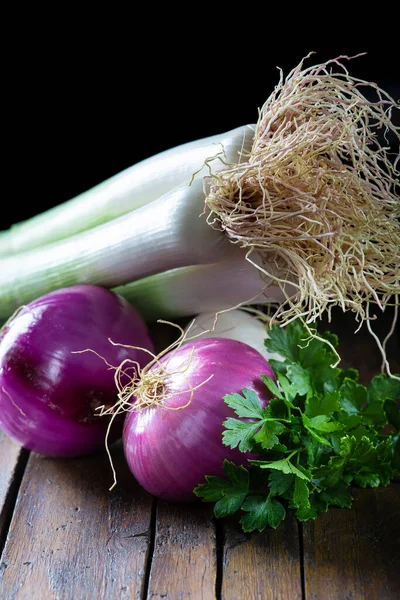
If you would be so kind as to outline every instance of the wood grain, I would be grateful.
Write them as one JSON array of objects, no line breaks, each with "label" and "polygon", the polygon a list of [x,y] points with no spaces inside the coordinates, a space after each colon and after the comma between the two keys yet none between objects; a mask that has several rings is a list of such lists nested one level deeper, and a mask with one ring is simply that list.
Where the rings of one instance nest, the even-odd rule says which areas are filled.
[{"label": "wood grain", "polygon": [[298,528],[297,524],[293,516],[288,515],[284,522],[275,530],[267,529],[260,533],[243,534],[238,523],[231,521],[224,524],[222,581],[221,600],[301,600],[302,596],[301,575],[301,561]]},{"label": "wood grain", "polygon": [[114,452],[119,484],[113,491],[108,491],[111,481],[110,468],[106,457],[97,455],[86,459],[72,460],[45,459],[31,454],[20,492],[2,559],[2,573],[0,577],[1,597],[10,600],[92,600],[142,597],[150,542],[152,498],[139,488],[125,467],[121,448],[115,448]]},{"label": "wood grain", "polygon": [[311,600],[376,600],[380,598],[387,600],[398,600],[400,587],[400,484],[393,484],[387,488],[354,490],[355,504],[351,510],[333,508],[313,522],[304,523],[304,558],[306,598]]},{"label": "wood grain", "polygon": [[10,517],[9,513],[13,510],[16,495],[18,490],[18,486],[26,460],[27,453],[22,448],[12,441],[0,430],[0,557],[7,527]]},{"label": "wood grain", "polygon": [[216,533],[212,513],[212,507],[198,503],[192,504],[173,505],[159,500],[157,507],[155,541],[149,583],[148,598],[154,600],[215,600],[217,568]]}]

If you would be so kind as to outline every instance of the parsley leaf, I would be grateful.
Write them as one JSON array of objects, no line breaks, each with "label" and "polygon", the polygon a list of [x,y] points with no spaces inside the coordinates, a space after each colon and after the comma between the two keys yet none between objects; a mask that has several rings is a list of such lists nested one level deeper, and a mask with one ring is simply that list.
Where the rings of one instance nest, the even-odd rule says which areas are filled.
[{"label": "parsley leaf", "polygon": [[367,389],[363,386],[350,379],[345,379],[340,388],[340,406],[348,415],[360,413],[362,407],[366,401],[367,395]]},{"label": "parsley leaf", "polygon": [[295,479],[292,499],[291,500],[291,507],[305,509],[310,508],[310,500],[309,502],[310,491],[309,487],[303,479],[296,477]]},{"label": "parsley leaf", "polygon": [[239,417],[246,418],[260,418],[262,415],[262,407],[259,399],[254,391],[246,389],[243,389],[243,396],[236,393],[224,396],[224,400],[235,412]]},{"label": "parsley leaf", "polygon": [[268,462],[260,460],[254,460],[248,461],[262,469],[272,469],[281,471],[285,474],[292,474],[296,476],[301,479],[309,479],[309,476],[307,472],[304,472],[290,462],[289,458]]},{"label": "parsley leaf", "polygon": [[381,374],[372,378],[367,390],[367,394],[368,402],[379,401],[390,399],[396,400],[400,398],[400,381],[395,379],[389,378],[383,374]]},{"label": "parsley leaf", "polygon": [[281,471],[272,471],[269,476],[269,487],[272,495],[284,495],[289,489],[292,485],[294,480],[294,474],[286,474]]},{"label": "parsley leaf", "polygon": [[249,488],[249,472],[242,466],[237,466],[232,462],[225,460],[223,465],[223,469],[228,479],[217,476],[206,476],[206,483],[200,484],[194,490],[195,494],[202,497],[205,502],[215,502],[214,513],[216,517],[223,517],[234,514],[242,505],[247,496]]},{"label": "parsley leaf", "polygon": [[224,444],[232,448],[238,447],[243,452],[249,451],[253,450],[255,435],[260,428],[258,420],[255,424],[254,422],[242,421],[233,418],[229,418],[223,423],[226,429],[222,435]]},{"label": "parsley leaf", "polygon": [[339,400],[340,396],[338,390],[330,392],[326,392],[325,394],[321,394],[315,393],[307,399],[305,406],[305,412],[307,416],[311,418],[316,417],[322,415],[326,416],[330,416],[339,409]]},{"label": "parsley leaf", "polygon": [[262,531],[268,526],[273,528],[277,528],[285,517],[286,512],[283,506],[279,501],[272,497],[266,499],[261,496],[249,496],[242,505],[242,510],[246,512],[247,514],[241,518],[240,522],[244,532],[250,532],[255,530]]},{"label": "parsley leaf", "polygon": [[255,441],[259,443],[263,449],[270,449],[280,442],[278,436],[283,433],[286,429],[285,425],[276,419],[265,419],[260,430],[256,433],[254,437]]}]

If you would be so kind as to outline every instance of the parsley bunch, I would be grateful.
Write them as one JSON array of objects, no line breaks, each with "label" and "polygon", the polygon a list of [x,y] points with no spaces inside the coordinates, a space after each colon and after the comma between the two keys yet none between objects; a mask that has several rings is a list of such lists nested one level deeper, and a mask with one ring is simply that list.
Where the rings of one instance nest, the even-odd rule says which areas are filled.
[{"label": "parsley bunch", "polygon": [[[258,458],[250,461],[251,470],[225,460],[223,467],[226,477],[206,476],[206,482],[197,486],[194,491],[203,501],[215,503],[214,511],[215,517],[225,517],[241,511],[243,515],[240,520],[243,531],[263,530],[268,527],[276,528],[285,517],[287,510],[293,510],[298,520],[303,521],[314,518],[330,506],[351,507],[352,497],[349,491],[351,485],[363,487],[387,486],[394,477],[400,474],[400,409],[395,401],[400,397],[400,381],[382,374],[373,377],[367,388],[359,383],[357,369],[343,369],[333,366],[337,358],[333,349],[338,345],[338,338],[329,332],[315,337],[297,320],[282,328],[275,326],[271,329],[265,342],[267,349],[280,355],[283,360],[269,360],[277,378],[276,384],[271,378],[260,375],[273,397],[267,407],[263,408],[255,392],[243,388],[242,395],[234,393],[223,397],[226,404],[231,407],[239,418],[227,418],[224,423],[223,442],[226,446],[255,454]],[[390,424],[390,432],[382,432]]]}]

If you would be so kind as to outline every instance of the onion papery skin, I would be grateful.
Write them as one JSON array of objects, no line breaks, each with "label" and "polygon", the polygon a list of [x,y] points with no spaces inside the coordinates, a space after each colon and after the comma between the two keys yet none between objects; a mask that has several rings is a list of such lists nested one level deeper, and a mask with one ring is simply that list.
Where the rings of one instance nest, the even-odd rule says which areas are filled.
[{"label": "onion papery skin", "polygon": [[[275,378],[271,367],[259,352],[242,342],[230,339],[204,338],[187,343],[160,359],[170,373],[165,380],[167,396],[160,405],[130,411],[125,421],[123,435],[124,452],[129,468],[140,485],[152,495],[172,502],[184,502],[197,500],[192,490],[204,480],[205,475],[223,475],[222,467],[224,459],[248,466],[247,460],[256,456],[225,446],[222,441],[223,423],[228,417],[237,417],[233,411],[223,400],[224,396],[235,392],[240,394],[245,387],[256,392],[263,407],[267,404],[270,396],[268,390],[260,378],[261,374]],[[189,383],[193,388],[200,385],[190,400]],[[170,410],[184,405],[189,404],[180,410]],[[211,379],[202,385],[208,378],[212,375]]]},{"label": "onion papery skin", "polygon": [[[147,349],[153,352],[153,345],[147,327],[140,316],[131,305],[115,293],[95,285],[77,285],[44,295],[21,309],[0,331],[0,428],[18,444],[41,455],[57,457],[73,457],[87,455],[105,447],[105,437],[110,418],[98,415],[97,406],[113,406],[117,401],[117,389],[114,379],[114,371],[104,361],[116,367],[125,359],[137,360],[142,368],[152,358],[146,352],[114,345],[108,341]],[[122,436],[122,421],[111,424],[110,443]]]}]

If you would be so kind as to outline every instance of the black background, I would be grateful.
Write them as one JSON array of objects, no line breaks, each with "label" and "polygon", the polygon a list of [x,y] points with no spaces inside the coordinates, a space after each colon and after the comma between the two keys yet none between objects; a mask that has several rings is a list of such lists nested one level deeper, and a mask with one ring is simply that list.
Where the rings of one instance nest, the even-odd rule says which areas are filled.
[{"label": "black background", "polygon": [[23,20],[10,23],[12,43],[3,57],[3,133],[2,137],[4,177],[2,228],[41,212],[80,193],[140,160],[178,144],[225,131],[243,124],[257,122],[258,111],[278,81],[280,67],[286,75],[310,50],[317,53],[305,64],[310,65],[344,54],[368,53],[349,64],[350,73],[358,77],[374,81],[396,98],[400,98],[399,55],[395,18],[388,16],[380,36],[379,15],[372,18],[368,26],[347,21],[348,15],[334,22],[329,14],[321,18],[323,27],[311,26],[308,31],[284,6],[276,18],[260,13],[234,14],[231,20],[207,18],[197,9],[182,23],[177,23],[172,13],[151,7],[145,17],[137,14],[95,15],[65,14],[25,15]]}]

